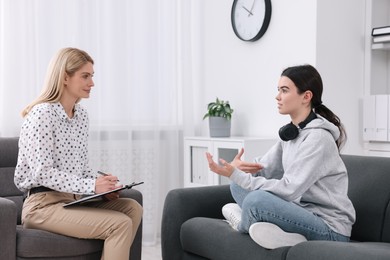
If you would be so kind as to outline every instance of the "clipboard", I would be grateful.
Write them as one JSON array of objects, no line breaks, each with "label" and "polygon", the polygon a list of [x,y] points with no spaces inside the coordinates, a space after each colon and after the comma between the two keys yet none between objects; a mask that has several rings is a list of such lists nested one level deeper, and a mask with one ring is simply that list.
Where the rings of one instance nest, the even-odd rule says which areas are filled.
[{"label": "clipboard", "polygon": [[125,189],[130,189],[133,187],[145,183],[143,182],[137,182],[139,183],[134,182],[132,183],[119,188],[105,192],[84,197],[78,200],[67,203],[62,206],[65,208],[77,205],[81,205],[85,203],[90,202],[100,201],[104,195],[110,194],[111,193],[118,192]]}]

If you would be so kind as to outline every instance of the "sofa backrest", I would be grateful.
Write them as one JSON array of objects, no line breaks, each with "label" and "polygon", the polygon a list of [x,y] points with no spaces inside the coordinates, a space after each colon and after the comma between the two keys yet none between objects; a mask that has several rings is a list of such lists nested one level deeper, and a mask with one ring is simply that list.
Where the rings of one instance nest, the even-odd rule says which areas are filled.
[{"label": "sofa backrest", "polygon": [[16,137],[10,138],[0,137],[0,196],[13,201],[17,206],[18,212],[18,224],[20,224],[20,219],[23,201],[23,193],[15,186],[14,181],[14,173],[17,162],[18,152],[18,138]]},{"label": "sofa backrest", "polygon": [[349,182],[348,194],[356,210],[356,221],[352,229],[351,239],[358,241],[390,242],[390,158],[384,157],[356,156],[357,155],[341,155],[342,158],[348,170]]}]

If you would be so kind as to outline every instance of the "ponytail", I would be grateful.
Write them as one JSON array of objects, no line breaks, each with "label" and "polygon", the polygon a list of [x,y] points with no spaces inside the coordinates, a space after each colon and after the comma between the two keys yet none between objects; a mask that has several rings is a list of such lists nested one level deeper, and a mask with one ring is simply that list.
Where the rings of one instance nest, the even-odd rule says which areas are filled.
[{"label": "ponytail", "polygon": [[317,105],[314,109],[315,113],[319,114],[330,122],[334,124],[338,128],[340,132],[340,136],[339,137],[336,141],[337,146],[339,150],[340,151],[342,147],[343,147],[345,143],[347,138],[346,131],[338,116],[336,115],[329,109],[324,105],[320,104],[321,105]]}]

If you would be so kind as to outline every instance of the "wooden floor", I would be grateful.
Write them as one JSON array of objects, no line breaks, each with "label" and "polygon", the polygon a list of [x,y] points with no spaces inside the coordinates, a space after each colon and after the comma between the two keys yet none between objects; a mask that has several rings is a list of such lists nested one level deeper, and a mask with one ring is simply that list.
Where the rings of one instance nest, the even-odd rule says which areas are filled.
[{"label": "wooden floor", "polygon": [[158,245],[154,246],[143,246],[142,251],[142,260],[162,260],[161,251],[161,247],[159,243]]}]

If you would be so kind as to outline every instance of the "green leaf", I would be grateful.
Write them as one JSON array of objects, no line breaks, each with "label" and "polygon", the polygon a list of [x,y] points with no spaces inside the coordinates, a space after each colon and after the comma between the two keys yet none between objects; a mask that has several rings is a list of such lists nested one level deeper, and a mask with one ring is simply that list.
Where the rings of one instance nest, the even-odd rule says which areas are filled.
[{"label": "green leaf", "polygon": [[208,104],[207,109],[207,113],[203,116],[203,120],[204,119],[211,116],[223,117],[228,119],[229,120],[230,120],[233,112],[229,103],[229,101],[225,101],[220,99],[217,97],[215,102],[212,102]]}]

